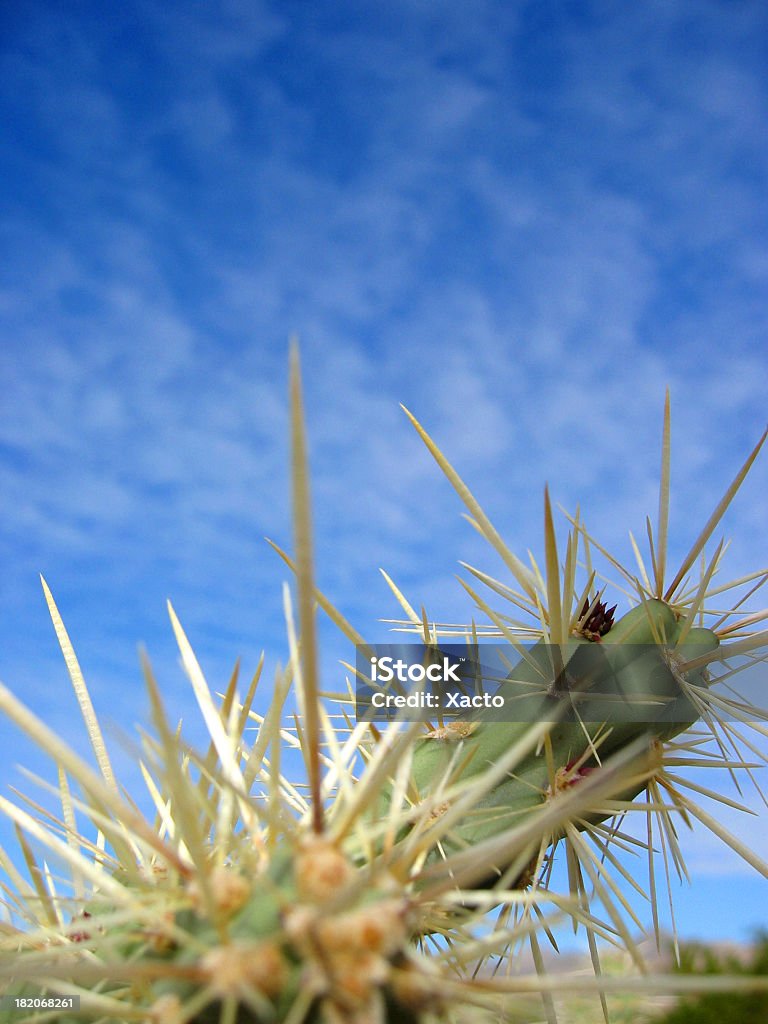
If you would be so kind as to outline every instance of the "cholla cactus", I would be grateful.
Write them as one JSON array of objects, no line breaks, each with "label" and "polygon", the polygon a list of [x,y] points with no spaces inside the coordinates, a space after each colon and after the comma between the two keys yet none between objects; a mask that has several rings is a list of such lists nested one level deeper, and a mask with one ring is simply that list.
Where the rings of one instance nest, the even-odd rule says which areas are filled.
[{"label": "cholla cactus", "polygon": [[[572,678],[583,645],[600,645],[616,659],[611,683],[592,686],[593,707],[607,708],[619,688],[692,711],[648,721],[587,721],[574,707],[555,721],[516,723],[391,724],[382,729],[350,720],[347,694],[320,694],[314,621],[318,604],[356,645],[364,641],[313,585],[308,474],[297,358],[292,377],[295,562],[285,556],[298,580],[298,635],[286,590],[290,661],[276,676],[269,712],[262,718],[252,708],[260,671],[241,698],[236,673],[217,704],[176,615],[169,609],[181,656],[211,738],[208,751],[195,751],[171,726],[150,667],[144,663],[155,734],[145,738],[141,769],[158,815],[149,823],[119,787],[72,646],[47,586],[45,594],[92,742],[98,770],[92,769],[5,688],[0,689],[0,708],[56,760],[62,818],[0,798],[3,810],[16,825],[28,877],[0,850],[12,923],[1,927],[0,980],[9,996],[29,1002],[27,1012],[8,1011],[13,1021],[145,1021],[151,1024],[209,1024],[418,1022],[440,1016],[464,1021],[490,1010],[497,1019],[557,1018],[553,992],[592,986],[606,1007],[605,992],[632,980],[600,977],[598,938],[623,946],[641,963],[631,931],[638,919],[618,881],[630,879],[621,854],[641,843],[625,824],[631,814],[645,817],[651,904],[658,929],[654,846],[679,870],[684,870],[674,819],[699,819],[766,875],[768,867],[726,831],[689,795],[702,787],[679,778],[680,768],[706,763],[731,770],[751,768],[737,752],[742,729],[767,715],[713,688],[725,654],[751,658],[767,637],[748,632],[763,616],[709,610],[711,598],[765,583],[766,572],[714,587],[722,544],[693,583],[688,575],[757,454],[757,445],[669,585],[666,580],[669,419],[667,407],[659,520],[649,573],[640,561],[638,576],[612,562],[635,606],[619,617],[596,589],[592,540],[578,516],[572,520],[564,563],[560,563],[549,500],[545,498],[545,571],[525,566],[511,553],[433,442],[415,425],[515,579],[513,587],[471,570],[509,609],[502,614],[466,585],[489,624],[458,630],[427,621],[391,583],[407,617],[401,625],[432,641],[446,635],[495,636],[510,647],[510,686],[529,684],[526,699],[549,700],[552,678],[546,660],[555,649]],[[596,971],[592,980],[545,976],[540,937],[549,933],[552,914],[586,929]],[[529,944],[536,973],[530,976],[499,970],[523,944]],[[292,747],[303,754],[307,783],[289,781],[281,766]],[[42,845],[71,872],[65,884],[34,853]],[[568,890],[558,891],[552,867],[561,852],[567,866]],[[291,728],[283,706],[294,686],[301,714]],[[625,657],[631,643],[649,646],[651,660]],[[654,983],[682,987],[691,981],[678,975]],[[70,997],[79,997],[79,1010],[53,1005]],[[698,717],[705,733],[679,732]],[[587,572],[578,586],[580,546]],[[539,643],[531,652],[520,649],[523,638]]]}]

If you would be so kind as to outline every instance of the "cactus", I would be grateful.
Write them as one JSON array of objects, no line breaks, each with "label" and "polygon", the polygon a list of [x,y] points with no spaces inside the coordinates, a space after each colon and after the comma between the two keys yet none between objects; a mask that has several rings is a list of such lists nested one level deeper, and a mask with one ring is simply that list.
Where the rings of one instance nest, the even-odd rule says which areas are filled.
[{"label": "cactus", "polygon": [[[716,620],[709,616],[710,581],[721,559],[721,544],[694,586],[687,577],[758,452],[752,453],[668,587],[665,581],[669,414],[666,409],[659,525],[649,575],[642,565],[639,579],[614,563],[635,596],[634,607],[617,618],[596,590],[590,557],[595,544],[579,518],[572,519],[564,563],[560,563],[548,494],[544,509],[546,572],[525,566],[508,550],[471,494],[421,427],[416,427],[514,578],[514,587],[472,569],[472,575],[516,608],[514,616],[496,611],[469,583],[464,584],[511,658],[506,688],[529,703],[527,721],[373,726],[351,723],[346,694],[321,698],[314,627],[318,605],[356,645],[363,639],[314,585],[308,479],[298,364],[294,353],[291,386],[296,559],[283,555],[297,576],[298,632],[290,596],[285,592],[290,662],[277,671],[269,711],[262,717],[252,708],[262,666],[244,696],[235,671],[219,704],[215,701],[179,620],[168,606],[183,662],[211,737],[208,751],[195,751],[171,726],[150,665],[143,663],[155,733],[144,737],[142,771],[157,814],[149,823],[119,786],[69,638],[47,585],[45,593],[95,753],[97,770],[88,765],[3,686],[0,708],[57,763],[61,820],[32,802],[0,804],[17,829],[28,877],[0,850],[12,923],[0,926],[0,984],[9,997],[32,1000],[28,1014],[8,1011],[8,1021],[143,1022],[150,1024],[357,1024],[481,1019],[483,1010],[521,1020],[540,1013],[529,1001],[538,992],[548,1021],[557,1020],[553,991],[571,980],[544,978],[539,937],[548,933],[550,913],[567,915],[586,930],[595,967],[594,987],[607,1018],[607,979],[600,977],[598,938],[619,942],[641,963],[630,929],[637,916],[615,880],[630,839],[620,823],[630,812],[647,817],[649,863],[657,840],[678,868],[682,863],[672,816],[701,819],[766,875],[768,867],[696,804],[676,770],[706,760],[731,770],[748,765],[723,750],[738,743],[743,723],[768,716],[715,691],[721,654],[749,655],[765,644],[765,634],[748,632],[761,617],[722,612],[722,584]],[[486,959],[504,958],[529,943],[537,975],[500,977],[480,970]],[[403,625],[432,643],[451,633],[418,614],[392,583],[407,618]],[[291,783],[281,767],[290,747],[303,755],[307,782]],[[35,852],[42,845],[71,871],[66,888]],[[562,849],[568,869],[568,892],[557,891],[551,865]],[[611,671],[590,676],[583,652],[599,647]],[[699,719],[715,740],[714,754],[684,730]],[[283,707],[293,686],[299,699],[300,723],[291,731]],[[553,686],[563,711],[537,719],[531,708],[553,701]],[[577,588],[577,551],[583,546],[587,579]],[[79,1010],[57,1007],[43,1001],[78,997]],[[649,894],[657,928],[655,874],[651,869]],[[642,711],[648,699],[665,710],[652,716]],[[617,700],[636,712],[615,718]],[[735,585],[765,582],[764,571]],[[256,721],[259,731],[250,743],[245,730]],[[521,637],[535,644],[522,655]]]},{"label": "cactus", "polygon": [[[680,686],[705,683],[706,669],[700,669],[694,677],[674,670],[673,665],[718,650],[718,634],[701,626],[689,631],[684,644],[677,647],[681,627],[669,604],[650,600],[632,610],[592,640],[576,639],[556,648],[541,641],[521,658],[509,675],[507,684],[522,720],[514,722],[480,720],[437,729],[416,741],[410,779],[421,799],[427,797],[436,779],[444,776],[453,761],[460,760],[463,777],[480,774],[495,764],[515,738],[523,738],[537,719],[554,720],[545,738],[549,758],[532,748],[515,766],[513,773],[476,804],[472,815],[454,830],[455,839],[471,844],[508,829],[549,798],[553,786],[567,786],[594,769],[602,758],[638,743],[640,752],[647,758],[657,744],[688,728],[698,717]],[[636,783],[621,794],[629,800],[644,788],[647,780],[641,772]],[[565,678],[564,689],[553,694],[553,679]],[[590,644],[601,645],[599,662],[588,648]],[[556,767],[554,783],[550,780],[551,763]],[[612,816],[609,812],[589,822]]]}]

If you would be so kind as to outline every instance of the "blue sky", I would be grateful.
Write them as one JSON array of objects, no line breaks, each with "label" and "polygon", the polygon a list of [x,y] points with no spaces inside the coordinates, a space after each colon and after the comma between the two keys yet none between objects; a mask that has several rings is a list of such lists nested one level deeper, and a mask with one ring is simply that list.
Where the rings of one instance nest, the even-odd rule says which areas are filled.
[{"label": "blue sky", "polygon": [[[466,620],[472,612],[454,577],[459,559],[502,571],[461,517],[459,504],[400,411],[402,401],[428,426],[517,551],[540,551],[542,487],[571,510],[579,502],[597,536],[629,558],[628,529],[644,534],[644,516],[655,511],[661,413],[667,384],[673,401],[673,554],[680,555],[766,424],[768,302],[768,10],[758,2],[533,3],[379,2],[51,3],[28,1],[2,13],[0,72],[0,495],[0,677],[77,744],[86,746],[37,578],[44,572],[71,633],[99,711],[125,731],[147,713],[136,648],[145,643],[175,709],[193,723],[193,699],[179,669],[163,602],[171,597],[213,685],[223,684],[237,655],[249,673],[263,647],[272,667],[285,653],[280,590],[285,572],[263,537],[289,545],[286,382],[289,335],[300,336],[311,442],[320,584],[362,633],[384,640],[380,619],[398,612],[377,570],[381,565],[436,618]],[[745,935],[766,885],[700,836],[688,845],[696,886],[680,893],[680,923],[689,934]],[[727,523],[732,575],[765,564],[766,459],[757,465]],[[5,725],[0,736],[17,747],[0,769],[0,782],[18,782],[14,759],[37,761]],[[332,684],[345,646],[326,630],[323,673]],[[728,821],[737,832],[768,838],[765,822]],[[709,910],[726,885],[731,896],[715,922]]]}]

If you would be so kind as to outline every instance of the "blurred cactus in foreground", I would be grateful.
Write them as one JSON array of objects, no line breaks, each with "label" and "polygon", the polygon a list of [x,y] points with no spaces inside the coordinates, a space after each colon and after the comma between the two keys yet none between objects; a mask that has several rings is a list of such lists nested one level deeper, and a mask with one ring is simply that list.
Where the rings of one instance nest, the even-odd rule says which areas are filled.
[{"label": "blurred cactus in foreground", "polygon": [[[706,558],[704,549],[760,449],[759,442],[668,583],[669,410],[666,406],[658,524],[650,533],[650,565],[626,570],[594,541],[578,515],[573,518],[561,562],[548,495],[544,498],[544,570],[513,555],[445,458],[419,425],[415,426],[512,576],[507,583],[474,569],[467,588],[486,624],[459,628],[434,624],[387,578],[406,615],[399,625],[432,644],[453,635],[474,643],[492,637],[509,648],[508,688],[530,704],[562,699],[562,713],[518,722],[354,723],[351,689],[334,695],[319,691],[315,617],[319,606],[356,646],[365,641],[313,584],[309,489],[298,365],[294,356],[291,385],[295,555],[282,555],[297,577],[297,620],[286,588],[289,661],[276,675],[266,716],[252,709],[261,668],[242,696],[236,671],[220,701],[214,699],[178,618],[169,610],[183,662],[211,739],[208,750],[193,750],[171,723],[149,664],[144,665],[155,733],[144,737],[141,770],[157,815],[149,822],[118,784],[68,635],[47,586],[45,594],[95,753],[96,768],[90,767],[8,690],[0,688],[0,709],[56,761],[59,819],[31,800],[0,799],[3,811],[15,825],[27,873],[0,849],[8,923],[0,926],[0,991],[29,1002],[27,1009],[7,1009],[8,1021],[144,1021],[150,1024],[367,1024],[431,1020],[557,1020],[558,992],[593,991],[607,1020],[609,991],[635,985],[665,990],[754,984],[754,978],[604,977],[600,971],[599,940],[628,950],[641,973],[645,967],[634,937],[641,923],[630,894],[647,899],[658,935],[659,853],[665,878],[686,872],[677,827],[698,820],[767,877],[768,866],[697,803],[698,794],[735,803],[682,774],[687,767],[753,773],[763,755],[747,731],[765,732],[766,714],[716,684],[733,683],[732,658],[757,663],[767,635],[753,629],[768,613],[744,613],[744,601],[768,579],[765,569],[726,584],[716,579],[724,544]],[[595,976],[547,975],[542,947],[564,917],[586,932]],[[592,715],[581,714],[580,651],[600,644],[614,671],[588,686]],[[627,608],[617,615],[592,565],[595,553],[608,562]],[[671,712],[617,720],[610,709],[627,696]],[[640,849],[648,855],[647,891],[625,860]],[[304,755],[305,778],[292,781],[282,767],[293,749]],[[284,707],[293,690],[301,713],[293,722]],[[77,1011],[43,1002],[78,996]],[[525,946],[532,973],[514,968]]]}]

